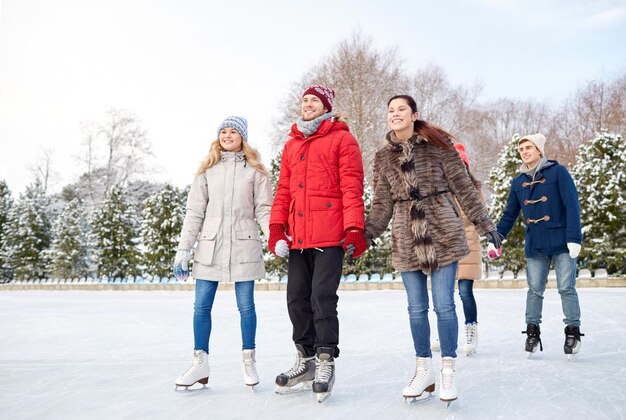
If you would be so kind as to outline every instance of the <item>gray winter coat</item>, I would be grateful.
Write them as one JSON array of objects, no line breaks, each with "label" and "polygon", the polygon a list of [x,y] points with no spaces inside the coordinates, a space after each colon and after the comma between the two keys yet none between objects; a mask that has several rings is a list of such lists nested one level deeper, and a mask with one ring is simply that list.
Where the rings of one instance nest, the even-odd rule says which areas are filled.
[{"label": "gray winter coat", "polygon": [[193,275],[196,279],[211,280],[226,282],[247,281],[265,277],[265,269],[257,221],[265,235],[269,237],[269,220],[272,203],[272,191],[269,177],[247,165],[243,152],[223,152],[221,161],[196,177],[189,193],[186,212],[178,249],[190,249],[197,244],[194,256]]}]

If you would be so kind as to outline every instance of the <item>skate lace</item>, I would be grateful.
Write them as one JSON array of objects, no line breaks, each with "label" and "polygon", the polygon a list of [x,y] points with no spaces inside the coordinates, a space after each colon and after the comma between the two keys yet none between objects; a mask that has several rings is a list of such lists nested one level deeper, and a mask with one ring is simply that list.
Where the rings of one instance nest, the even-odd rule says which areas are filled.
[{"label": "skate lace", "polygon": [[318,360],[318,364],[317,362],[315,377],[317,382],[328,382],[332,375],[332,366],[334,365],[334,361],[324,360]]},{"label": "skate lace", "polygon": [[475,338],[476,332],[476,330],[474,326],[472,325],[468,325],[465,330],[466,336],[466,343],[468,344],[472,344]]},{"label": "skate lace", "polygon": [[417,386],[422,383],[423,380],[426,376],[428,374],[427,365],[426,363],[421,363],[421,361],[418,361],[414,375],[410,382],[408,386],[409,388],[413,388]]},{"label": "skate lace", "polygon": [[293,367],[291,368],[286,372],[283,374],[286,376],[290,379],[300,375],[305,371],[306,367],[306,360],[298,354],[296,357],[296,360]]},{"label": "skate lace", "polygon": [[186,371],[182,376],[185,377],[189,377],[193,376],[203,363],[203,353],[199,352],[194,352],[192,362],[192,364]]},{"label": "skate lace", "polygon": [[443,365],[442,367],[441,384],[441,388],[448,390],[452,388],[454,381],[454,367],[451,362],[442,361]]},{"label": "skate lace", "polygon": [[244,366],[245,374],[252,377],[257,376],[256,368],[255,365],[255,361],[251,359],[247,360],[244,360]]}]

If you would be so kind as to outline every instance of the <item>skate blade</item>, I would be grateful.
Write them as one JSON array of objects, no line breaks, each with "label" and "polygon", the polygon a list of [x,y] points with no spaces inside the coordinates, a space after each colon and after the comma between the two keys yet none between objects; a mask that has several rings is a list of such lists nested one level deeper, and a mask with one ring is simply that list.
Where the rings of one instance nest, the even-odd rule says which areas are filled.
[{"label": "skate blade", "polygon": [[423,394],[419,396],[411,397],[413,396],[404,396],[405,402],[406,404],[411,405],[418,405],[434,399],[434,395],[430,392],[429,391],[427,396]]},{"label": "skate blade", "polygon": [[440,400],[446,404],[446,408],[447,410],[450,406],[452,402],[456,401],[456,398],[448,400],[445,400],[440,398]]},{"label": "skate blade", "polygon": [[316,393],[316,396],[318,403],[322,403],[331,396],[331,392],[319,392],[321,393]]},{"label": "skate blade", "polygon": [[188,386],[186,385],[175,385],[175,392],[180,393],[189,393],[201,391],[210,389],[205,385],[207,384],[202,384],[202,387],[200,387],[192,388],[192,386],[198,384],[196,383]]},{"label": "skate blade", "polygon": [[276,394],[281,395],[285,395],[298,393],[307,392],[312,390],[312,381],[307,381],[295,385],[290,387],[277,385],[275,391]]},{"label": "skate blade", "polygon": [[572,361],[575,360],[576,356],[576,354],[566,354],[566,357],[568,361]]}]

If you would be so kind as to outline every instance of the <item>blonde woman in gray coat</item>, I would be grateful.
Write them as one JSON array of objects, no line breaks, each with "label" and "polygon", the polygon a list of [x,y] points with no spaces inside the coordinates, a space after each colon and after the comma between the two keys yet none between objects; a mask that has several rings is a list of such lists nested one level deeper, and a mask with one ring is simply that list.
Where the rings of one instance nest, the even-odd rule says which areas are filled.
[{"label": "blonde woman in gray coat", "polygon": [[196,383],[207,384],[210,372],[208,361],[209,341],[212,326],[211,311],[219,282],[234,282],[236,299],[241,321],[244,383],[249,386],[255,386],[259,381],[255,365],[256,312],[254,302],[254,280],[266,276],[258,224],[265,234],[269,237],[269,220],[272,203],[272,192],[268,173],[260,161],[258,152],[248,145],[247,120],[242,117],[232,116],[225,119],[217,129],[218,139],[213,142],[208,155],[202,163],[197,173],[188,196],[187,208],[174,265],[174,272],[179,281],[188,278],[192,249],[195,245],[194,261],[192,275],[196,279],[193,322],[194,348],[192,364],[176,381],[176,386],[188,387]]}]

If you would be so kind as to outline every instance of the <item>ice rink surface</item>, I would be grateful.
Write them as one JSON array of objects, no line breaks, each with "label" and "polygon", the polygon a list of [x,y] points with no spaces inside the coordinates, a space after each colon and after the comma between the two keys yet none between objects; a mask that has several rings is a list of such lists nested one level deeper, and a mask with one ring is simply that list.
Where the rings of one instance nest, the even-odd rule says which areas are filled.
[{"label": "ice rink surface", "polygon": [[[213,309],[213,331],[210,344],[211,375],[207,389],[196,392],[174,392],[174,379],[190,365],[193,343],[192,330],[193,292],[142,291],[0,291],[0,419],[296,419],[441,419],[620,419],[626,417],[626,289],[578,289],[581,304],[583,341],[582,351],[573,362],[565,359],[562,348],[564,339],[561,304],[556,290],[546,290],[542,336],[544,351],[527,360],[523,345],[525,290],[475,289],[478,304],[479,338],[478,352],[468,358],[459,350],[457,365],[459,399],[448,408],[437,398],[415,406],[405,404],[401,394],[413,374],[415,364],[404,291],[341,291],[339,303],[341,356],[336,359],[337,377],[332,397],[320,405],[311,393],[278,396],[274,392],[274,377],[294,364],[294,351],[284,292],[257,291],[257,366],[261,380],[254,392],[244,385],[241,370],[241,340],[234,291],[219,291]],[[462,329],[462,308],[457,295],[457,311]],[[434,367],[439,367],[439,354],[434,355]]]}]

